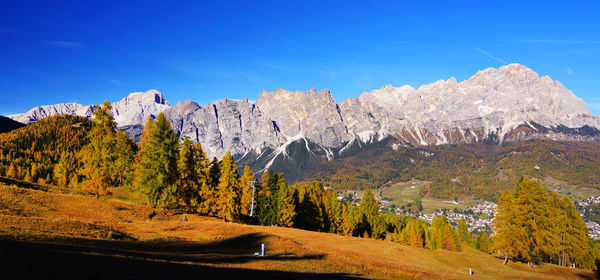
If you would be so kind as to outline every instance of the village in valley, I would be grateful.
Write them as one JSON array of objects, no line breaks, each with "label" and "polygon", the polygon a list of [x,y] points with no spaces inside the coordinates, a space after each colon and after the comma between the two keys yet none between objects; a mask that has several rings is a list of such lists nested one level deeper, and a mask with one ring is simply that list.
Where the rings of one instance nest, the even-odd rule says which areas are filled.
[{"label": "village in valley", "polygon": [[[455,227],[460,219],[464,219],[469,227],[469,231],[474,233],[481,232],[485,232],[489,234],[493,234],[493,229],[492,225],[498,212],[496,203],[488,201],[483,201],[463,210],[457,207],[452,208],[452,204],[458,205],[462,200],[452,201],[446,201],[450,207],[437,209],[432,213],[427,214],[422,211],[414,211],[406,207],[406,205],[397,205],[391,200],[380,195],[375,195],[380,211],[388,211],[397,215],[404,215],[413,216],[426,222],[431,223],[436,216],[445,216],[452,225]],[[576,204],[580,213],[589,229],[589,236],[593,239],[600,240],[600,196],[592,196]],[[362,198],[361,192],[345,191],[338,191],[338,201],[350,202],[358,205]]]}]

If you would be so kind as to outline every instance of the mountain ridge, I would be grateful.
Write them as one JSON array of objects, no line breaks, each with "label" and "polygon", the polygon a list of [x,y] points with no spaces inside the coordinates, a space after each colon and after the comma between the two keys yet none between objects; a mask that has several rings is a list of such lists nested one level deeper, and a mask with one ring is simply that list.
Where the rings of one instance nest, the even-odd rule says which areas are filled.
[{"label": "mountain ridge", "polygon": [[[269,92],[264,89],[253,104],[247,98],[240,100],[225,99],[202,106],[192,101],[181,101],[173,108],[158,90],[133,93],[112,105],[117,125],[137,138],[146,119],[164,111],[181,138],[188,137],[193,141],[201,143],[209,156],[220,157],[228,151],[243,158],[253,153],[255,157],[269,157],[266,163],[273,163],[275,157],[287,157],[286,149],[292,142],[303,141],[308,155],[329,160],[344,152],[344,147],[359,143],[377,142],[391,136],[394,140],[392,146],[454,144],[484,141],[491,137],[499,142],[541,138],[565,141],[600,141],[600,117],[593,116],[584,101],[561,84],[547,76],[540,77],[536,72],[520,64],[511,64],[501,67],[481,70],[467,80],[459,82],[453,77],[415,88],[407,85],[396,87],[387,85],[337,103],[329,90],[289,91],[282,88]],[[27,124],[56,113],[64,113],[90,117],[94,106],[68,103],[36,107],[25,113],[8,117]]]}]

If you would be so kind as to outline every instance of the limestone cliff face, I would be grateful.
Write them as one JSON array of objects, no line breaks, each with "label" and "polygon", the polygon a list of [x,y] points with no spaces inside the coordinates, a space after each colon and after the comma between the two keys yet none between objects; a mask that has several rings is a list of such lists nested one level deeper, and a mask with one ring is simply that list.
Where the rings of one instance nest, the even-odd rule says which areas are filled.
[{"label": "limestone cliff face", "polygon": [[353,138],[348,131],[339,111],[337,104],[328,90],[322,90],[318,92],[313,89],[307,92],[297,91],[293,92],[282,89],[278,89],[272,92],[263,91],[258,98],[255,105],[266,114],[265,115],[276,123],[281,133],[287,138],[289,138],[301,135],[315,143],[330,148],[337,147]]},{"label": "limestone cliff face", "polygon": [[[328,90],[292,91],[278,89],[272,92],[262,91],[254,105],[247,100],[223,100],[203,106],[191,101],[182,101],[172,108],[159,91],[136,92],[113,104],[113,113],[119,127],[129,130],[133,136],[138,135],[147,118],[164,112],[181,138],[189,137],[193,141],[201,143],[209,157],[221,157],[228,151],[235,155],[261,158],[267,168],[278,157],[288,158],[293,156],[289,149],[304,149],[307,163],[314,157],[331,159],[343,153],[356,144],[379,141],[392,136],[396,145],[429,145],[481,141],[490,136],[503,141],[516,141],[535,138],[582,141],[600,141],[600,118],[593,116],[584,102],[561,84],[546,76],[542,77],[523,65],[511,64],[497,69],[491,68],[478,72],[470,79],[460,82],[453,78],[438,81],[415,89],[409,86],[395,87],[388,85],[337,104]],[[54,114],[63,113],[91,117],[93,106],[71,103],[36,107],[26,113],[8,117],[21,122],[29,123]]]},{"label": "limestone cliff face", "polygon": [[[454,143],[478,141],[492,133],[502,140],[513,131],[524,124],[536,131],[535,123],[547,128],[555,128],[561,125],[576,127],[587,125],[598,128],[600,124],[598,118],[593,116],[583,101],[559,83],[546,76],[542,77],[527,67],[517,64],[511,64],[498,69],[490,68],[479,72],[468,80],[459,83],[453,78],[446,81],[441,80],[415,89],[407,86],[396,88],[389,86],[363,94],[359,98],[346,100],[340,104],[342,116],[349,126],[349,130],[362,139],[368,139],[373,135],[391,134],[403,141],[419,145]],[[546,135],[552,139],[557,136]],[[541,136],[538,130],[535,135]]]},{"label": "limestone cliff face", "polygon": [[170,108],[169,102],[165,100],[162,94],[156,90],[151,90],[144,92],[136,92],[129,94],[129,96],[119,101],[112,104],[112,110],[115,120],[120,127],[127,126],[143,125],[148,117],[152,117],[153,118],[160,113]]},{"label": "limestone cliff face", "polygon": [[277,126],[272,120],[267,117],[253,104],[249,103],[247,99],[239,101],[225,99],[202,107],[190,100],[179,102],[176,107],[165,111],[167,117],[171,120],[174,130],[179,133],[180,138],[188,137],[193,141],[201,143],[209,156],[222,157],[228,150],[233,154],[245,154],[252,150],[260,154],[265,148],[277,146],[286,141],[281,135]]}]

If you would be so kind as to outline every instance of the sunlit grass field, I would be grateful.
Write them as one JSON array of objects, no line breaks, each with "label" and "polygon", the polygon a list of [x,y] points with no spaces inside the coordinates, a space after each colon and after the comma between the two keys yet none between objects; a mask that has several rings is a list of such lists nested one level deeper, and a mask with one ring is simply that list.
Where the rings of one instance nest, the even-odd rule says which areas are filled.
[{"label": "sunlit grass field", "polygon": [[[176,266],[179,271],[195,273],[199,270],[221,279],[238,277],[247,278],[261,277],[287,279],[493,279],[593,279],[594,275],[591,271],[566,268],[545,264],[530,269],[524,264],[512,262],[505,266],[494,256],[469,248],[461,252],[452,252],[441,250],[432,251],[410,247],[388,241],[349,237],[287,228],[226,223],[215,218],[187,214],[188,221],[181,221],[182,213],[163,211],[150,220],[149,215],[156,210],[135,202],[140,198],[127,198],[131,193],[125,190],[115,190],[116,199],[108,196],[97,199],[86,195],[44,191],[4,185],[0,185],[0,240],[21,240],[30,242],[34,252],[53,255],[44,262],[55,263],[62,257],[69,258],[70,262],[88,264],[87,258],[98,258],[106,266],[106,270],[117,269],[125,262],[133,262],[127,269],[141,273],[151,273],[151,268],[159,267],[170,273],[171,265]],[[252,254],[259,250],[261,242],[267,244],[267,257],[257,257]],[[474,275],[468,275],[469,267],[474,271]]]},{"label": "sunlit grass field", "polygon": [[[420,197],[420,191],[428,187],[430,183],[422,181],[414,180],[413,181],[393,184],[389,187],[384,187],[382,191],[383,197],[386,198],[391,199],[393,204],[400,205],[406,205],[413,202],[415,199]],[[483,201],[479,199],[469,199],[455,203],[448,199],[439,199],[425,196],[425,197],[421,199],[423,208],[423,212],[428,214],[432,213],[437,209],[452,209],[456,208],[465,210],[464,209],[473,206]]]}]

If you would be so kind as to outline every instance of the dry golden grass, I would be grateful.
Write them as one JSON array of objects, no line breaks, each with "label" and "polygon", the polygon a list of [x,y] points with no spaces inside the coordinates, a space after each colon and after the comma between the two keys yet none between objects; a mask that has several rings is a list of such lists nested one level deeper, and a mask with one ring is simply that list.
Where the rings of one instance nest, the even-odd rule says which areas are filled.
[{"label": "dry golden grass", "polygon": [[[176,264],[217,269],[259,271],[300,272],[312,275],[328,275],[335,272],[354,277],[328,279],[355,279],[359,277],[382,279],[594,279],[593,271],[563,268],[546,264],[531,268],[519,263],[502,264],[502,260],[468,247],[462,252],[452,252],[441,250],[432,251],[405,246],[387,241],[348,237],[289,228],[257,226],[223,222],[215,218],[189,215],[187,223],[179,221],[181,216],[170,212],[160,218],[151,219],[147,216],[155,210],[146,206],[103,198],[99,199],[83,195],[55,193],[0,185],[0,238],[90,245],[94,248],[105,248],[93,254],[114,258]],[[262,258],[252,256],[253,252],[258,251],[260,243],[267,243],[268,257]],[[473,269],[475,275],[468,275],[469,268]]]}]

